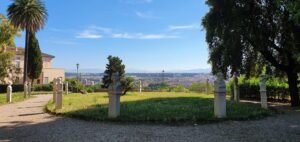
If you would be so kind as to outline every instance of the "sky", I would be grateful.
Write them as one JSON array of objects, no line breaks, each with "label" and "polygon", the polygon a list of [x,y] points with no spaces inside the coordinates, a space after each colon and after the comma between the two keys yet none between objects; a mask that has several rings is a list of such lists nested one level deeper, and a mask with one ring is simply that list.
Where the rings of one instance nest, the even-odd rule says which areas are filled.
[{"label": "sky", "polygon": [[[120,57],[125,65],[128,72],[156,72],[164,70],[172,72],[197,69],[206,69],[211,67],[207,62],[208,58],[208,51],[207,44],[205,40],[205,31],[201,24],[202,18],[209,10],[204,0],[43,0],[49,15],[45,27],[36,34],[39,41],[42,52],[54,55],[53,67],[58,68],[63,68],[67,70],[75,70],[77,62],[80,64],[80,69],[98,69],[102,71],[107,63],[107,57],[111,55]],[[0,0],[0,13],[5,14],[8,6],[12,3],[12,0]],[[24,47],[25,43],[24,32],[22,36],[15,39],[17,47]]]}]

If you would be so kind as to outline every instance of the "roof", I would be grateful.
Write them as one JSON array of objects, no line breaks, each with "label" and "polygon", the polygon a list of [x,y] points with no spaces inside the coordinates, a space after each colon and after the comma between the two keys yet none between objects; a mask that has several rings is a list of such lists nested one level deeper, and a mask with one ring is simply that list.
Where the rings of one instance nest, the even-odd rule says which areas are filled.
[{"label": "roof", "polygon": [[[25,49],[23,48],[8,48],[8,50],[13,51],[11,50],[16,50],[16,54],[19,55],[24,55],[25,53],[24,54]],[[55,58],[55,56],[49,54],[43,53],[42,54],[43,57]]]}]

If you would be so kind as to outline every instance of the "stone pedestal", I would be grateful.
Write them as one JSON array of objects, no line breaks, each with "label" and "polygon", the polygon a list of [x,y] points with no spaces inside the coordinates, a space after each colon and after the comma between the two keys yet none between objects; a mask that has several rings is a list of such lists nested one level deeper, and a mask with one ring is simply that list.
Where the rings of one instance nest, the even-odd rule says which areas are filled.
[{"label": "stone pedestal", "polygon": [[142,81],[140,79],[139,84],[139,92],[142,93]]},{"label": "stone pedestal", "polygon": [[57,102],[56,101],[57,87],[57,80],[58,79],[54,78],[52,88],[53,86],[53,103]]},{"label": "stone pedestal", "polygon": [[29,81],[28,83],[28,96],[31,96],[32,86],[32,85]]},{"label": "stone pedestal", "polygon": [[62,108],[62,104],[63,90],[63,84],[61,78],[59,78],[57,84],[57,90],[56,99],[55,108],[57,109],[61,109]]},{"label": "stone pedestal", "polygon": [[262,75],[260,81],[260,85],[259,83],[260,87],[260,95],[261,103],[261,107],[265,109],[268,109],[267,96],[266,83],[267,77],[264,75]]},{"label": "stone pedestal", "polygon": [[28,94],[28,86],[26,81],[24,84],[24,98],[27,98]]},{"label": "stone pedestal", "polygon": [[65,94],[69,94],[68,86],[68,82],[65,82]]},{"label": "stone pedestal", "polygon": [[234,87],[233,85],[234,89],[234,100],[235,102],[239,102],[240,100],[240,94],[238,82],[238,78],[236,74],[234,76]]},{"label": "stone pedestal", "polygon": [[[206,79],[206,94],[209,95],[210,86],[209,83],[209,79]],[[201,89],[200,91],[202,91]]]},{"label": "stone pedestal", "polygon": [[225,82],[223,78],[223,74],[218,72],[217,79],[214,83],[215,88],[214,97],[214,113],[215,117],[220,118],[225,118],[226,116],[226,87]]},{"label": "stone pedestal", "polygon": [[113,73],[112,78],[112,82],[109,86],[109,104],[108,117],[111,118],[117,118],[120,114],[120,98],[122,91],[121,85],[118,73]]},{"label": "stone pedestal", "polygon": [[7,102],[10,103],[12,102],[12,87],[10,83],[7,88],[7,92],[6,97]]}]

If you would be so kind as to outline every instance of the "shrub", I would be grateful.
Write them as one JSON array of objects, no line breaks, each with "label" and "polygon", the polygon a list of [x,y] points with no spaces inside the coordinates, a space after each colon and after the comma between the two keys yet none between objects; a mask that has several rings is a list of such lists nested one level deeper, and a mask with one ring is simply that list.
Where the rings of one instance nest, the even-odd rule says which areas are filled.
[{"label": "shrub", "polygon": [[186,88],[185,87],[183,84],[180,84],[178,85],[172,89],[172,91],[177,92],[188,92],[190,91]]},{"label": "shrub", "polygon": [[[288,95],[289,93],[288,88],[288,84],[283,81],[278,79],[279,78],[270,78],[266,83],[267,91],[267,95],[269,99],[282,99],[280,100],[288,99]],[[257,78],[246,79],[242,77],[240,77],[238,82],[240,89],[240,98],[247,98],[254,99],[258,99],[260,98],[260,94],[259,89],[260,89],[259,84],[259,79]],[[231,94],[233,91],[233,83],[231,79],[228,84],[229,88],[230,88],[229,91]]]},{"label": "shrub", "polygon": [[33,90],[36,91],[52,91],[53,89],[53,88],[52,84],[37,84],[33,86]]},{"label": "shrub", "polygon": [[78,80],[74,78],[72,79],[66,79],[66,80],[68,83],[68,87],[69,91],[73,92],[77,92],[77,93],[81,90],[85,90],[85,88],[83,84]]},{"label": "shrub", "polygon": [[[20,92],[24,91],[24,86],[21,84],[13,84],[12,87],[12,91],[15,92]],[[6,93],[7,89],[7,85],[1,84],[0,85],[0,93]]]}]

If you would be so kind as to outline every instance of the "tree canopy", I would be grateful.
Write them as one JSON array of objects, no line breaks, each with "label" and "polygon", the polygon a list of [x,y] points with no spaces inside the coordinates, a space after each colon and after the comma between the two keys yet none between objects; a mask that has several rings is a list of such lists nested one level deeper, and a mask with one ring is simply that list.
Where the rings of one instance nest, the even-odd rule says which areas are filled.
[{"label": "tree canopy", "polygon": [[214,74],[220,71],[226,75],[229,71],[232,76],[236,72],[240,74],[245,74],[248,76],[261,74],[265,66],[274,71],[285,73],[288,79],[289,88],[291,97],[291,102],[292,106],[299,106],[300,104],[299,95],[297,85],[298,74],[300,71],[300,63],[298,59],[300,51],[300,26],[299,17],[300,9],[298,0],[253,0],[249,1],[239,0],[209,0],[205,3],[209,4],[210,9],[204,18],[202,23],[206,30],[206,41],[208,42],[209,50],[209,61],[212,65],[212,70]]}]

